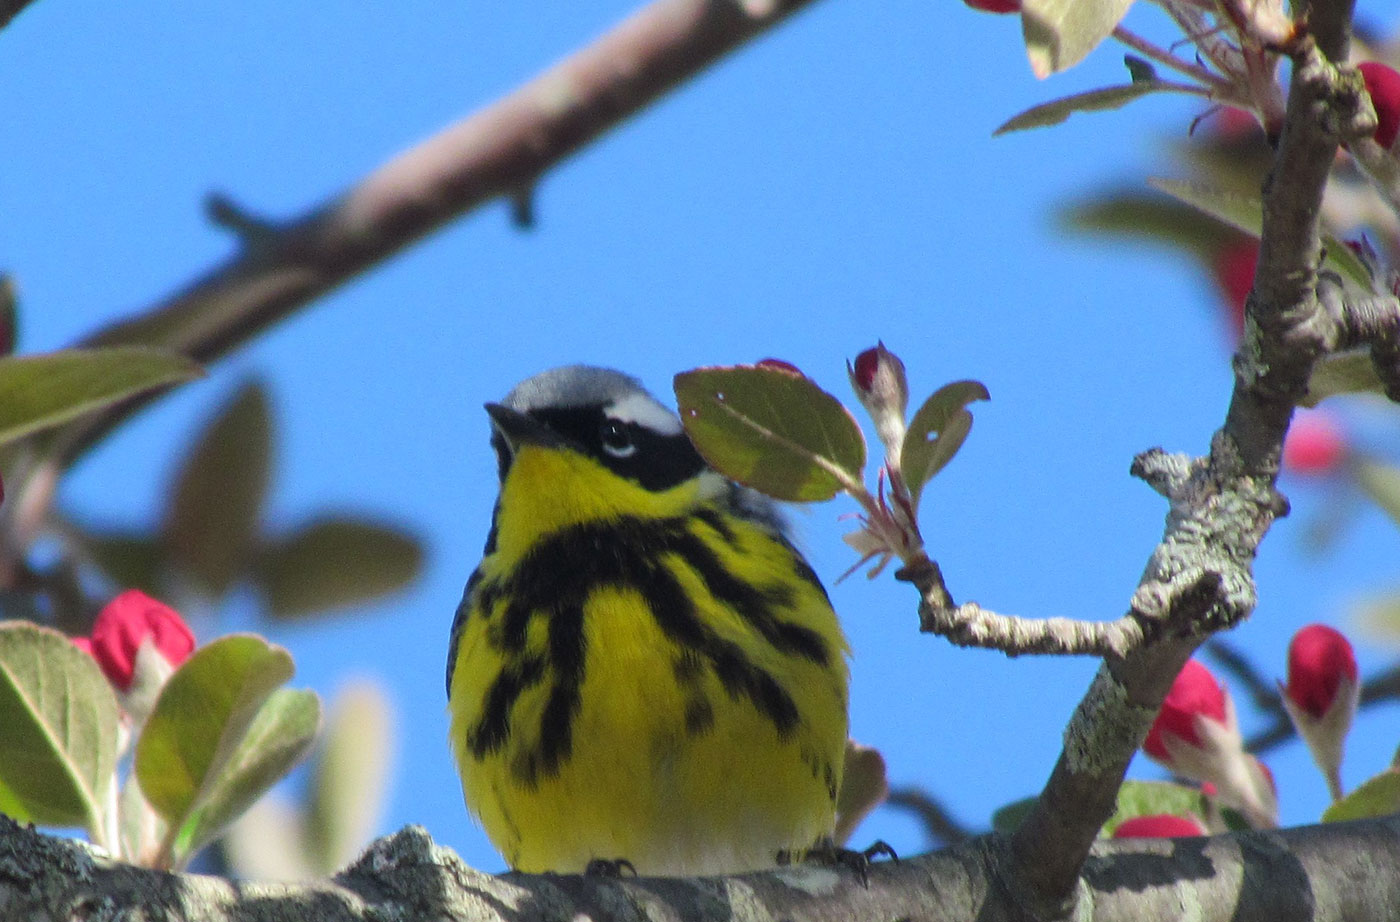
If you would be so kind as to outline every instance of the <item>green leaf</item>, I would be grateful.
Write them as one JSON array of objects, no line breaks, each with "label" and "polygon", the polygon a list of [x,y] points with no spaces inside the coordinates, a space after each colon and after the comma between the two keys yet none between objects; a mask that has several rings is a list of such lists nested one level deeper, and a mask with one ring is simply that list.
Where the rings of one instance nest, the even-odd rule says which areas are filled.
[{"label": "green leaf", "polygon": [[[1259,195],[1220,191],[1196,182],[1155,177],[1148,180],[1149,185],[1255,237],[1259,237],[1262,229],[1262,201]],[[1364,290],[1369,291],[1372,284],[1369,273],[1351,248],[1334,236],[1324,233],[1322,238],[1327,253],[1323,265]]]},{"label": "green leaf", "polygon": [[1400,812],[1400,773],[1391,768],[1368,780],[1340,800],[1330,805],[1322,815],[1322,822],[1335,822],[1389,815]]},{"label": "green leaf", "polygon": [[245,385],[205,428],[184,462],[173,490],[163,529],[163,539],[171,562],[190,576],[215,599],[222,596],[236,578],[248,568],[260,525],[272,464],[271,422],[267,396],[260,384],[252,383]]},{"label": "green leaf", "polygon": [[314,763],[306,822],[306,858],[318,874],[329,875],[355,857],[375,831],[387,789],[392,747],[391,729],[393,722],[389,702],[379,685],[363,680],[346,687],[335,697],[320,753]]},{"label": "green leaf", "polygon": [[906,484],[912,493],[916,507],[923,488],[951,459],[960,448],[972,425],[972,417],[965,407],[973,401],[991,399],[985,385],[973,380],[963,380],[944,385],[928,398],[914,415],[901,447],[901,468]]},{"label": "green leaf", "polygon": [[13,277],[7,274],[0,274],[0,356],[9,356],[15,351],[18,335],[18,301]]},{"label": "green leaf", "polygon": [[1139,193],[1135,191],[1117,191],[1073,206],[1061,212],[1062,224],[1072,230],[1102,233],[1120,237],[1147,240],[1181,248],[1209,264],[1225,244],[1239,236],[1233,228],[1191,206],[1160,195]]},{"label": "green leaf", "polygon": [[290,771],[310,750],[320,723],[320,701],[314,692],[302,689],[278,689],[267,698],[248,727],[234,753],[208,781],[180,836],[174,864],[178,868],[203,847],[215,839],[254,802]]},{"label": "green leaf", "polygon": [[1155,67],[1147,60],[1132,54],[1124,54],[1124,62],[1134,83],[1155,81],[1158,79]]},{"label": "green leaf", "polygon": [[0,359],[0,445],[152,389],[186,381],[203,374],[199,366],[183,356],[141,347],[73,349],[44,354]]},{"label": "green leaf", "polygon": [[163,595],[161,579],[165,559],[160,543],[149,531],[96,531],[70,522],[64,533],[82,553],[98,567],[114,585],[129,588],[137,588],[157,597]]},{"label": "green leaf", "polygon": [[991,820],[993,831],[1003,834],[1009,834],[1014,832],[1030,812],[1039,798],[1034,796],[1012,802],[999,808],[993,813]]},{"label": "green leaf", "polygon": [[96,842],[103,842],[105,800],[115,780],[120,713],[113,691],[94,661],[61,633],[28,622],[0,623],[0,808],[41,824],[63,827],[82,826]]},{"label": "green leaf", "polygon": [[1400,468],[1368,460],[1359,460],[1355,466],[1355,473],[1358,484],[1382,509],[1395,523],[1400,524]]},{"label": "green leaf", "polygon": [[1308,383],[1308,391],[1300,402],[1303,406],[1314,407],[1327,397],[1351,393],[1384,393],[1384,386],[1376,372],[1368,350],[1359,350],[1325,356],[1315,365]]},{"label": "green leaf", "polygon": [[1148,782],[1128,780],[1123,782],[1118,792],[1115,811],[1101,831],[1100,836],[1109,837],[1123,821],[1133,817],[1167,814],[1198,819],[1203,823],[1207,812],[1207,799],[1198,788],[1167,782]]},{"label": "green leaf", "polygon": [[682,421],[693,444],[710,465],[729,478],[783,501],[825,501],[861,478],[865,460],[865,444],[858,425],[844,406],[807,377],[777,368],[754,366],[708,367],[678,374],[673,381]]},{"label": "green leaf", "polygon": [[1021,17],[1023,36],[1033,72],[1039,79],[1069,69],[1078,63],[1111,34],[1131,5],[1132,0],[1023,0]]},{"label": "green leaf", "polygon": [[1400,592],[1391,592],[1373,597],[1362,603],[1356,616],[1358,622],[1366,632],[1389,643],[1400,640]]},{"label": "green leaf", "polygon": [[264,594],[274,617],[293,618],[372,600],[403,588],[416,578],[422,567],[422,549],[414,537],[395,527],[354,518],[325,518],[309,524],[286,536],[266,542],[255,561],[254,581]]},{"label": "green leaf", "polygon": [[1136,80],[1130,84],[1098,89],[1072,95],[1034,106],[1013,117],[997,128],[993,134],[997,136],[1011,132],[1051,126],[1065,122],[1074,112],[1110,111],[1118,109],[1131,102],[1146,95],[1157,92],[1181,92],[1180,84],[1154,80]]},{"label": "green leaf", "polygon": [[142,790],[150,804],[176,829],[183,826],[234,758],[256,716],[270,694],[294,674],[290,653],[251,633],[224,636],[197,650],[167,681],[135,747],[135,770]]}]

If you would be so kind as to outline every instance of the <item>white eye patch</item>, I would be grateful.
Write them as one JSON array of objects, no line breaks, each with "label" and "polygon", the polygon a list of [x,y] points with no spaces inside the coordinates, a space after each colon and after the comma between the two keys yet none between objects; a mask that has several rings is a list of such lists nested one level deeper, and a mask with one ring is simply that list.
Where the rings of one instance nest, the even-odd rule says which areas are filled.
[{"label": "white eye patch", "polygon": [[607,418],[624,423],[633,423],[661,435],[672,436],[680,434],[683,430],[679,418],[649,395],[643,392],[629,393],[615,400],[604,410]]}]

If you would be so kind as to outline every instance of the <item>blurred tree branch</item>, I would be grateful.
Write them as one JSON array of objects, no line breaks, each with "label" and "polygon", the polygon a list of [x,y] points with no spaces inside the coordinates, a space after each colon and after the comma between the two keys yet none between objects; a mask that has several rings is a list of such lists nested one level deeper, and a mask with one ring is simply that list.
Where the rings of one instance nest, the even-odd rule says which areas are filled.
[{"label": "blurred tree branch", "polygon": [[[168,348],[205,363],[223,354],[327,292],[455,218],[498,198],[522,201],[543,175],[563,160],[740,45],[810,4],[809,0],[656,0],[586,47],[564,59],[509,94],[396,157],[351,188],[307,214],[281,223],[255,217],[223,195],[210,198],[212,218],[238,230],[240,251],[155,306],[94,334],[83,345],[137,343]],[[45,444],[63,460],[71,460],[146,401],[138,399],[70,425]]]}]

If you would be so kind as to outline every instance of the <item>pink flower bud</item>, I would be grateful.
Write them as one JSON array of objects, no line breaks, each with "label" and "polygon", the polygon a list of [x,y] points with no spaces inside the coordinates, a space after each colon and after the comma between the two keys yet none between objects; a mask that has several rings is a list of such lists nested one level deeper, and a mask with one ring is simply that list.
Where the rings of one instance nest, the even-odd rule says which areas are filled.
[{"label": "pink flower bud", "polygon": [[1377,117],[1378,125],[1373,137],[1382,147],[1389,148],[1394,142],[1400,130],[1400,73],[1380,62],[1364,62],[1358,65]]},{"label": "pink flower bud", "polygon": [[1351,644],[1343,634],[1326,625],[1313,624],[1300,629],[1291,640],[1288,655],[1288,682],[1280,687],[1285,709],[1324,776],[1333,799],[1339,799],[1343,793],[1340,771],[1346,739],[1359,703],[1360,687],[1357,665]]},{"label": "pink flower bud", "polygon": [[89,637],[83,636],[77,636],[69,638],[76,647],[89,656],[93,656],[93,650],[92,643]]},{"label": "pink flower bud", "polygon": [[190,630],[178,613],[169,607],[137,590],[128,590],[115,598],[102,610],[94,624],[90,643],[91,653],[114,686],[124,692],[131,688],[136,668],[138,654],[144,646],[149,646],[173,669],[189,657],[195,647],[195,640]]},{"label": "pink flower bud", "polygon": [[1322,410],[1306,411],[1299,410],[1291,424],[1284,444],[1282,462],[1284,468],[1292,472],[1303,475],[1322,475],[1334,470],[1347,453],[1346,437],[1332,414]]},{"label": "pink flower bud", "polygon": [[1167,814],[1158,814],[1132,817],[1117,825],[1112,838],[1166,838],[1206,836],[1208,832],[1202,823],[1194,818]]},{"label": "pink flower bud", "polygon": [[1170,763],[1171,758],[1164,738],[1171,736],[1191,746],[1200,747],[1202,742],[1196,723],[1199,716],[1222,724],[1226,722],[1226,707],[1225,694],[1209,670],[1195,659],[1187,661],[1176,678],[1148,734],[1143,747],[1146,752],[1161,762]]},{"label": "pink flower bud", "polygon": [[1312,624],[1301,629],[1294,636],[1289,646],[1287,695],[1301,710],[1315,718],[1321,719],[1334,703],[1338,689],[1344,679],[1355,683],[1359,675],[1352,645],[1342,633],[1325,624]]},{"label": "pink flower bud", "polygon": [[982,11],[1002,14],[1019,12],[1021,8],[1020,0],[964,0],[969,7]]},{"label": "pink flower bud", "polygon": [[903,362],[881,343],[874,348],[861,352],[853,364],[848,361],[848,375],[858,398],[869,414],[881,439],[892,459],[897,459],[906,430],[905,417],[908,401],[908,383]]},{"label": "pink flower bud", "polygon": [[756,362],[756,366],[774,369],[787,372],[800,377],[806,377],[797,366],[784,360],[769,357]]}]

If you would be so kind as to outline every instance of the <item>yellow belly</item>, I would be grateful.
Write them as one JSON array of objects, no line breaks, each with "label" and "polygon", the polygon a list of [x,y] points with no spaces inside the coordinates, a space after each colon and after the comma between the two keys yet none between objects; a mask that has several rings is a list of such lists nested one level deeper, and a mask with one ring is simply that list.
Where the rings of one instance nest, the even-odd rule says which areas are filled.
[{"label": "yellow belly", "polygon": [[[640,592],[627,587],[600,587],[589,594],[584,610],[584,666],[566,754],[551,771],[540,767],[541,735],[552,687],[549,674],[514,697],[506,740],[491,751],[477,754],[467,742],[507,658],[490,626],[503,612],[474,612],[462,629],[451,687],[452,737],[468,805],[513,869],[579,873],[592,859],[626,859],[643,875],[692,875],[740,872],[773,865],[778,851],[801,852],[831,832],[847,731],[845,644],[821,589],[800,580],[782,616],[815,630],[827,643],[831,662],[822,664],[778,650],[734,610],[711,599],[699,576],[678,559],[666,566],[695,601],[702,622],[787,694],[796,716],[783,727],[758,705],[762,693],[737,691],[732,675],[726,685],[715,662],[690,654],[660,627]],[[745,575],[789,576],[790,549],[755,535],[772,559],[746,563]],[[520,656],[547,658],[550,631],[546,617],[532,618]]]}]

